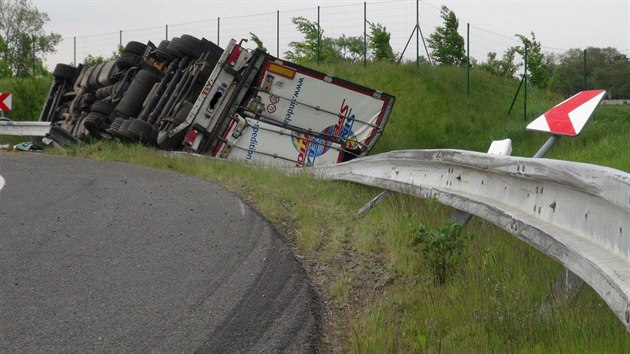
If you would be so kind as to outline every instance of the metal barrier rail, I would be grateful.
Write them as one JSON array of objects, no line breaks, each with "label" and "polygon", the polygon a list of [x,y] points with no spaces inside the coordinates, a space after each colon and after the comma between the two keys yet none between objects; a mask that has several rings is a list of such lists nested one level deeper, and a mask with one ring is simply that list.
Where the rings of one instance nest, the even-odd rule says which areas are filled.
[{"label": "metal barrier rail", "polygon": [[591,286],[606,302],[630,332],[630,174],[619,170],[588,164],[565,161],[504,156],[457,150],[405,150],[371,156],[336,165],[310,168],[302,171],[323,179],[349,181],[425,198],[434,198],[442,203],[478,216],[491,222],[557,260]]},{"label": "metal barrier rail", "polygon": [[50,122],[26,121],[20,121],[0,120],[0,135],[28,136],[33,136],[44,137],[50,132],[51,126]]},{"label": "metal barrier rail", "polygon": [[68,146],[79,142],[80,141],[67,131],[59,126],[53,125],[49,122],[29,121],[13,121],[6,119],[0,121],[0,136],[4,135],[21,136],[29,136],[35,138],[48,138],[52,144],[58,147]]}]

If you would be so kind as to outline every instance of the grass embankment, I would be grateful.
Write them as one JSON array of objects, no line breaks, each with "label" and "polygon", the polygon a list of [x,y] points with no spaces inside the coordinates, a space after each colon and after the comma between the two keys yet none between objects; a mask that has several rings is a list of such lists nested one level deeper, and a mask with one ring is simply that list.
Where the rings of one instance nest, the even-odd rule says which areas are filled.
[{"label": "grass embankment", "polygon": [[[433,228],[444,224],[452,210],[447,207],[403,195],[392,195],[361,219],[354,218],[356,210],[380,191],[350,183],[317,181],[304,176],[288,177],[276,171],[257,169],[233,163],[203,159],[166,157],[162,153],[139,146],[101,143],[78,148],[70,154],[93,158],[118,160],[171,169],[217,182],[246,199],[287,235],[324,299],[325,349],[348,352],[529,352],[626,352],[630,346],[630,337],[603,301],[590,288],[583,291],[574,306],[546,317],[539,316],[537,311],[562,267],[543,254],[483,220],[475,218],[465,231],[474,236],[466,249],[466,259],[461,270],[442,287],[434,283],[428,266],[411,244],[414,232],[421,223]],[[506,115],[517,85],[514,81],[492,78],[474,72],[470,99],[466,97],[465,74],[461,69],[378,66],[368,70],[355,66],[321,67],[325,72],[383,90],[398,97],[395,109],[384,135],[376,147],[376,152],[413,148],[456,148],[485,151],[493,139],[512,138],[514,147],[513,155],[530,156],[547,140],[545,134],[525,132],[520,98],[511,117]],[[579,138],[562,140],[548,157],[592,162],[630,171],[630,159],[620,151],[628,151],[628,107],[600,107],[594,119]],[[534,92],[532,107],[542,109],[553,106],[560,99]],[[531,118],[542,112],[531,112]]]},{"label": "grass embankment", "polygon": [[[43,106],[43,103],[48,93],[52,79],[48,77],[40,78],[6,79],[0,79],[0,92],[7,92],[12,93],[12,111],[8,113],[3,113],[4,117],[18,121],[34,121],[38,120]],[[0,136],[0,145],[5,144],[9,144],[13,145],[20,142],[24,141],[25,137],[4,136]]]}]

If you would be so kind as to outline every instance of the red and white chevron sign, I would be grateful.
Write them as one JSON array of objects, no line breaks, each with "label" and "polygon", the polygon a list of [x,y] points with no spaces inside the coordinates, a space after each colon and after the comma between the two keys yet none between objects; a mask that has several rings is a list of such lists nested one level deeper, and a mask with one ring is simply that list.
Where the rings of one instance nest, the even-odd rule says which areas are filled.
[{"label": "red and white chevron sign", "polygon": [[10,93],[4,92],[0,92],[0,111],[5,112],[10,112],[12,108],[12,94]]},{"label": "red and white chevron sign", "polygon": [[557,105],[529,124],[526,129],[547,132],[557,135],[574,136],[579,134],[604,96],[606,92],[605,90],[591,90],[587,91],[583,91],[573,96]]}]

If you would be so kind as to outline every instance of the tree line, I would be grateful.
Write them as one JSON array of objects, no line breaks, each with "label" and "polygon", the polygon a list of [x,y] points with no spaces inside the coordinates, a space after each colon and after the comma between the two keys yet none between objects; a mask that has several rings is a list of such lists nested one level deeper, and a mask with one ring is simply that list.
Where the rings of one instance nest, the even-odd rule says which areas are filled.
[{"label": "tree line", "polygon": [[516,78],[523,65],[525,54],[527,47],[527,69],[529,82],[536,87],[569,96],[585,89],[594,88],[607,90],[610,98],[630,98],[630,59],[616,48],[609,47],[605,48],[589,47],[584,50],[578,49],[571,49],[561,54],[544,53],[540,43],[532,32],[530,37],[520,34],[514,35],[520,40],[521,45],[509,47],[500,57],[496,52],[489,52],[485,62],[478,62],[472,58],[469,64],[464,47],[465,42],[463,37],[458,33],[459,22],[454,12],[442,5],[441,14],[443,25],[438,27],[429,37],[428,42],[434,60],[441,65],[456,65],[463,66],[470,65],[472,69],[482,70],[499,77]]},{"label": "tree line", "polygon": [[[443,22],[427,39],[432,62],[438,65],[447,65],[465,67],[470,64],[470,70],[482,70],[494,76],[518,79],[522,72],[523,58],[527,47],[528,80],[534,86],[568,96],[586,88],[599,88],[607,90],[611,98],[630,98],[630,61],[627,55],[614,48],[589,47],[585,50],[571,49],[561,54],[544,53],[540,43],[533,32],[529,36],[515,34],[521,44],[508,48],[504,53],[488,52],[485,61],[472,60],[468,63],[464,38],[458,33],[459,21],[452,10],[442,5],[440,15]],[[45,56],[54,52],[62,36],[53,32],[47,33],[42,29],[49,19],[47,14],[38,10],[30,0],[0,0],[0,78],[39,76],[48,74],[43,64]],[[373,62],[395,62],[400,53],[394,53],[390,44],[391,34],[382,24],[369,22],[369,32],[365,36],[342,36],[335,38],[326,36],[319,24],[302,17],[296,17],[291,20],[296,28],[303,36],[303,40],[290,42],[284,58],[300,63],[315,63],[356,62],[364,59]],[[118,53],[113,53],[111,58],[88,56],[83,62],[88,65],[115,58]],[[251,32],[253,42],[262,50],[266,50],[261,39]],[[420,61],[429,62],[423,56]]]}]

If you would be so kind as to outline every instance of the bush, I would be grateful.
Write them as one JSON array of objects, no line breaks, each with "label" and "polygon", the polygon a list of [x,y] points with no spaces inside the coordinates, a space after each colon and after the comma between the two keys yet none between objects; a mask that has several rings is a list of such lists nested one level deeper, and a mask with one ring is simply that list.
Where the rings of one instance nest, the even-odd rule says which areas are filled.
[{"label": "bush", "polygon": [[12,93],[12,111],[4,115],[13,120],[22,121],[34,121],[38,120],[45,100],[51,84],[52,77],[42,77],[40,78],[24,78],[0,79],[0,92],[8,92]]},{"label": "bush", "polygon": [[447,223],[446,225],[429,231],[425,225],[420,225],[413,240],[413,246],[419,248],[426,262],[428,262],[436,283],[442,285],[446,282],[449,277],[456,273],[460,266],[464,261],[465,256],[464,254],[466,246],[473,237],[464,234],[461,226],[453,223]]}]

